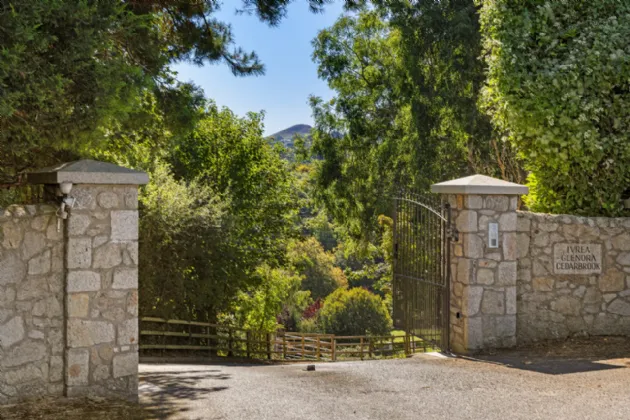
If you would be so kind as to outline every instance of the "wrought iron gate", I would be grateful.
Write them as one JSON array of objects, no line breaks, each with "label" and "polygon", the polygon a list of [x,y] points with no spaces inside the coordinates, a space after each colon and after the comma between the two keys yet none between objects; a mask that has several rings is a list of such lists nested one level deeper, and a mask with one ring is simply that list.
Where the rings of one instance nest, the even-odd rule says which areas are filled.
[{"label": "wrought iron gate", "polygon": [[445,351],[449,351],[450,279],[450,262],[451,212],[448,204],[442,204],[439,196],[419,195],[406,192],[395,197],[394,226],[394,247],[393,286],[394,322],[396,327],[430,342],[435,346]]}]

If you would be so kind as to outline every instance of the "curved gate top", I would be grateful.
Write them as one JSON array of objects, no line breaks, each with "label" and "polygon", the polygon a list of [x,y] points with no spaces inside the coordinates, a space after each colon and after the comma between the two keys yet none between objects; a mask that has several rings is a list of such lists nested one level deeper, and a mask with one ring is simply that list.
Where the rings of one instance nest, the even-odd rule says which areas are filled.
[{"label": "curved gate top", "polygon": [[404,192],[395,197],[394,226],[393,300],[394,308],[394,323],[396,327],[430,342],[434,346],[444,351],[449,351],[450,281],[450,249],[449,242],[452,235],[449,204],[441,202],[441,197]]}]

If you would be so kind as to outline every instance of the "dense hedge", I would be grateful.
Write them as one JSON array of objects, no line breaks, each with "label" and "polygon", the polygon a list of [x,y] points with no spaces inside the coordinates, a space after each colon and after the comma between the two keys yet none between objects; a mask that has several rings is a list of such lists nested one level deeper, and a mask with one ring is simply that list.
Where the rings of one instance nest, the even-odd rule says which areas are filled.
[{"label": "dense hedge", "polygon": [[531,190],[528,204],[536,211],[612,216],[623,214],[621,199],[630,186],[630,4],[627,0],[570,0],[566,1],[520,0],[493,0],[479,2],[488,68],[488,78],[482,101],[492,116],[494,123],[518,149],[531,173],[529,183]]},{"label": "dense hedge", "polygon": [[326,298],[319,313],[319,322],[321,329],[327,333],[339,335],[381,335],[388,334],[392,327],[392,320],[385,305],[380,297],[362,288],[354,288],[349,290],[340,288]]}]

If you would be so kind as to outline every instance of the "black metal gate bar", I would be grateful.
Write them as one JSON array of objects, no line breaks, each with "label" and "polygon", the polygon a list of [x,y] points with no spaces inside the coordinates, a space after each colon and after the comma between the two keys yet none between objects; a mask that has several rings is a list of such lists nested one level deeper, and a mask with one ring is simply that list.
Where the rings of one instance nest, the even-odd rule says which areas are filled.
[{"label": "black metal gate bar", "polygon": [[396,327],[422,338],[444,351],[449,350],[450,282],[450,209],[447,204],[442,204],[439,196],[421,195],[403,191],[399,196],[395,197],[394,226],[393,232],[394,238],[393,296],[394,302],[394,320]]}]

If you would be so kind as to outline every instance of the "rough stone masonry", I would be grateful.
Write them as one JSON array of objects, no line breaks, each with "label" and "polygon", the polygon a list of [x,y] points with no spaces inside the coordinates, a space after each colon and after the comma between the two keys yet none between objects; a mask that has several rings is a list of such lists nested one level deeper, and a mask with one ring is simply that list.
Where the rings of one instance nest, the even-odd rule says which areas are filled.
[{"label": "rough stone masonry", "polygon": [[630,335],[630,218],[581,217],[568,215],[552,215],[518,211],[518,197],[527,193],[527,187],[480,175],[476,175],[434,185],[432,191],[444,194],[452,210],[452,217],[460,238],[451,244],[452,261],[450,331],[451,348],[456,352],[467,353],[550,339],[562,339],[570,336],[607,335]]},{"label": "rough stone masonry", "polygon": [[75,183],[69,195],[74,200],[74,204],[66,221],[57,218],[58,205],[10,206],[0,218],[2,230],[0,253],[0,403],[42,395],[85,395],[137,397],[138,333],[138,212],[137,185],[147,181],[146,174],[95,161],[79,161],[40,171],[28,180],[53,186],[65,182]]}]

